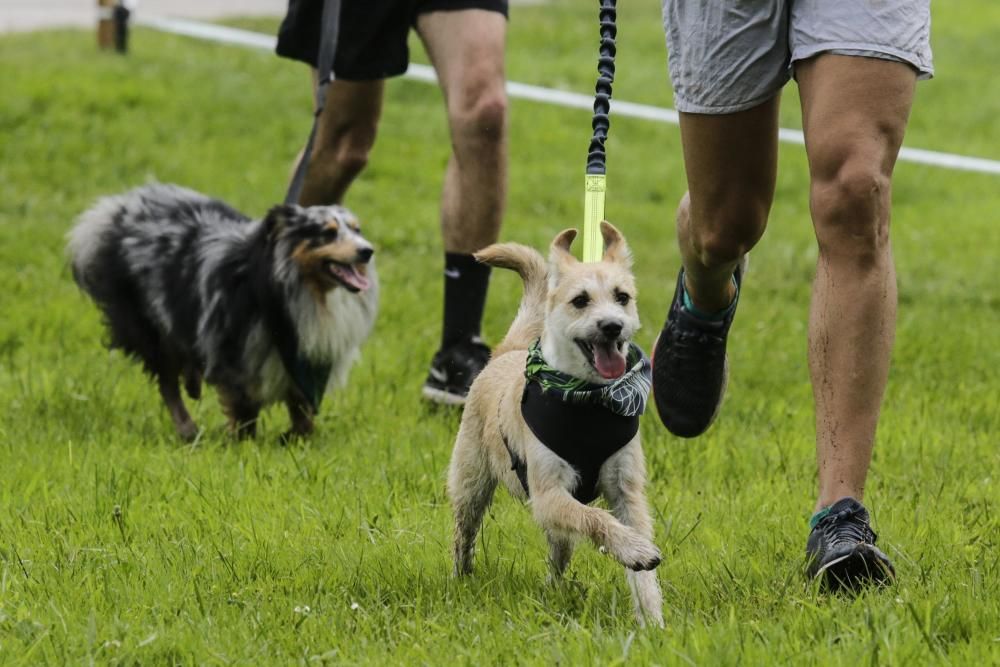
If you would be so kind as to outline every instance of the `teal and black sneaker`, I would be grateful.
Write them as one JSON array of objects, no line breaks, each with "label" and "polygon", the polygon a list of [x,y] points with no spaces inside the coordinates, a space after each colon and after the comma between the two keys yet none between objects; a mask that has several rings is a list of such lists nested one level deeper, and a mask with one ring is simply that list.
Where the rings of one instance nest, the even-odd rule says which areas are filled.
[{"label": "teal and black sneaker", "polygon": [[[697,316],[684,305],[683,268],[679,274],[675,292],[665,324],[655,343],[652,358],[652,393],[660,419],[669,431],[675,435],[688,438],[698,436],[707,430],[717,415],[721,405],[728,379],[728,364],[726,354],[726,340],[734,317],[736,302],[716,320]],[[744,260],[734,274],[737,290],[737,300],[746,264]]]},{"label": "teal and black sneaker", "polygon": [[887,555],[875,546],[877,535],[871,530],[868,511],[862,504],[853,498],[846,497],[833,504],[825,515],[813,527],[807,542],[807,573],[811,578],[820,579],[824,589],[831,591],[856,591],[867,585],[885,585],[895,580],[895,570]]}]

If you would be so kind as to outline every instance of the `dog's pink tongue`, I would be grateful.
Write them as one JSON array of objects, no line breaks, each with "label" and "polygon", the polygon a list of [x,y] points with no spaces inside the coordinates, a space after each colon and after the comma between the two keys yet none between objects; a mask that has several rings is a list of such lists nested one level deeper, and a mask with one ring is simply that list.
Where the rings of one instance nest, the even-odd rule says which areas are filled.
[{"label": "dog's pink tongue", "polygon": [[368,289],[370,285],[370,281],[367,276],[362,274],[352,267],[352,269],[348,277],[349,283],[361,291]]},{"label": "dog's pink tongue", "polygon": [[335,264],[330,264],[330,271],[342,280],[348,285],[359,291],[366,290],[370,285],[370,281],[367,276],[358,271],[354,266],[345,267]]},{"label": "dog's pink tongue", "polygon": [[624,374],[626,366],[626,359],[613,343],[606,345],[595,345],[593,349],[595,366],[599,374],[606,379],[616,379]]}]

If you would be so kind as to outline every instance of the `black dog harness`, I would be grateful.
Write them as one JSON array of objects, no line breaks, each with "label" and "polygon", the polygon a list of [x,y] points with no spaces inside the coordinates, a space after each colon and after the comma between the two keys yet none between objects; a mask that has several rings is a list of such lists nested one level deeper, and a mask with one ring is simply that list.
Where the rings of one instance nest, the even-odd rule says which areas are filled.
[{"label": "black dog harness", "polygon": [[[632,369],[614,384],[605,386],[576,383],[577,391],[554,387],[553,374],[559,372],[547,367],[539,373],[539,364],[543,364],[537,344],[529,352],[526,374],[528,378],[521,400],[521,413],[532,433],[548,448],[572,466],[580,478],[573,492],[574,498],[583,503],[591,503],[598,495],[599,472],[604,463],[633,439],[639,429],[639,416],[644,410],[651,372],[649,361],[637,346],[630,348],[629,361],[633,363]],[[514,453],[504,435],[504,443],[511,458],[511,463],[525,491],[529,496],[526,461]],[[620,401],[623,392],[632,392],[631,400]]]}]

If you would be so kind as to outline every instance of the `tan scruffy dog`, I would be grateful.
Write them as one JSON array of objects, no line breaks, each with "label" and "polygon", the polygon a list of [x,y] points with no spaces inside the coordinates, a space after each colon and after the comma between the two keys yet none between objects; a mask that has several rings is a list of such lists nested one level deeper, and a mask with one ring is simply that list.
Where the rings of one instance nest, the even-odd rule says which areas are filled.
[{"label": "tan scruffy dog", "polygon": [[[516,318],[492,359],[471,387],[450,464],[448,488],[455,516],[455,575],[471,573],[475,538],[498,483],[502,481],[513,496],[529,500],[533,514],[548,536],[552,574],[557,578],[568,567],[575,541],[585,537],[624,566],[639,622],[662,625],[662,596],[654,570],[662,556],[652,540],[652,525],[644,492],[645,468],[637,422],[648,394],[649,361],[630,341],[639,326],[630,252],[622,235],[608,222],[601,223],[604,251],[602,262],[580,263],[569,251],[577,230],[565,230],[553,240],[548,265],[536,250],[514,243],[495,244],[476,254],[478,261],[515,270],[523,278],[525,293]],[[611,512],[587,504],[600,494],[608,501]],[[614,401],[614,411],[604,405]]]}]

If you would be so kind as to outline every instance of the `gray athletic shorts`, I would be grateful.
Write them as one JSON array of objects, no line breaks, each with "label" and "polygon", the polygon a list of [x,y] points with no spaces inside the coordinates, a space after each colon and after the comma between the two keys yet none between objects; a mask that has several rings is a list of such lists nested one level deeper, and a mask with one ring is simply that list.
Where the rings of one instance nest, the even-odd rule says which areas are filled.
[{"label": "gray athletic shorts", "polygon": [[794,63],[824,52],[881,58],[907,63],[917,71],[919,78],[931,78],[933,71],[930,43],[930,0],[663,0],[663,16],[669,55],[669,67],[677,111],[693,113],[714,114],[732,113],[754,107],[772,98],[791,77]]}]

